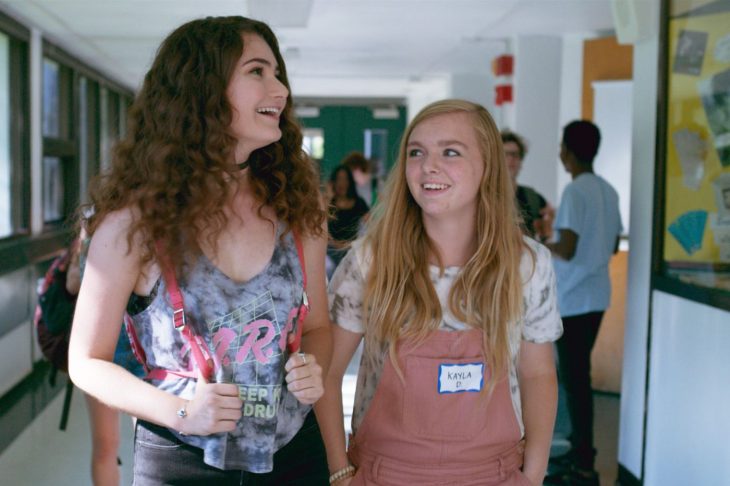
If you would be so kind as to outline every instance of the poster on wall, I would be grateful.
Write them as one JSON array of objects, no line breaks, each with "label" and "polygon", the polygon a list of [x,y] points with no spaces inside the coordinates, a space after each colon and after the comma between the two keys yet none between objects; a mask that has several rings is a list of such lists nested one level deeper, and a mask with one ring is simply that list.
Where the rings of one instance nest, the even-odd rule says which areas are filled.
[{"label": "poster on wall", "polygon": [[663,262],[668,272],[688,283],[730,290],[730,0],[711,1],[703,0],[670,0],[668,27],[667,110],[665,139],[666,161],[665,172]]}]

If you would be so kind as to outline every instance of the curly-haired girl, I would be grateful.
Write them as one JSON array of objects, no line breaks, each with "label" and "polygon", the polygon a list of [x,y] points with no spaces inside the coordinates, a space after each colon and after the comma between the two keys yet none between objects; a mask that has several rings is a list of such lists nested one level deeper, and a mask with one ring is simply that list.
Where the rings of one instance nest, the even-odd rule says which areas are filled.
[{"label": "curly-haired girl", "polygon": [[[326,482],[327,472],[321,436],[310,405],[323,394],[322,371],[330,361],[331,343],[325,285],[326,218],[313,165],[301,149],[302,134],[295,121],[286,70],[274,35],[266,24],[239,16],[194,20],[173,31],[162,44],[129,113],[126,137],[117,145],[110,170],[91,191],[90,202],[95,211],[86,223],[91,239],[86,269],[79,295],[70,348],[70,374],[77,385],[101,401],[137,417],[134,472],[136,484],[286,484],[293,479],[311,484]],[[111,362],[118,332],[117,326],[126,314],[127,327],[149,372],[143,382]],[[296,335],[304,329],[299,354]]]},{"label": "curly-haired girl", "polygon": [[[365,239],[355,243],[334,274],[330,287],[330,312],[333,323],[334,351],[324,397],[317,405],[328,456],[332,484],[370,485],[381,484],[540,485],[547,463],[556,408],[557,390],[552,343],[562,333],[549,251],[533,240],[522,236],[498,130],[488,112],[479,105],[459,100],[446,100],[426,106],[405,129],[397,163]],[[358,378],[352,421],[354,435],[346,455],[340,392],[344,370],[363,337],[365,342]]]}]

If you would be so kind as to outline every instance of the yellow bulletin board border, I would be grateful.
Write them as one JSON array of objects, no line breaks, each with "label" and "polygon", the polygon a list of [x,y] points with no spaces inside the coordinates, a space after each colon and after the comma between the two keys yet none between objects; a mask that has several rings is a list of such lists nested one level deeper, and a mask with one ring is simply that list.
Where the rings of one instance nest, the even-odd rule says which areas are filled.
[{"label": "yellow bulletin board border", "polygon": [[663,0],[661,17],[656,171],[655,176],[655,215],[653,227],[653,258],[652,287],[730,311],[730,0]]}]

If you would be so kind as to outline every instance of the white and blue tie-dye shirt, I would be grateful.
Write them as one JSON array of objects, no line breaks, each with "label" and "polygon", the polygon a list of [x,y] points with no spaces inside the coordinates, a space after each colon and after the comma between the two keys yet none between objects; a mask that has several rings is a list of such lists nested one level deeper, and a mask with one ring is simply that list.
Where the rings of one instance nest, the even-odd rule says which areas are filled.
[{"label": "white and blue tie-dye shirt", "polygon": [[[562,335],[562,323],[557,306],[555,280],[550,253],[546,248],[532,239],[525,237],[526,244],[532,249],[535,256],[534,261],[526,250],[523,254],[520,269],[523,282],[523,317],[510,339],[511,361],[509,380],[512,402],[521,431],[524,432],[517,372],[517,360],[521,340],[537,343],[553,342]],[[351,332],[364,333],[362,312],[365,278],[370,267],[370,254],[359,239],[341,262],[332,278],[328,291],[330,316],[333,323]],[[373,397],[382,371],[384,355],[380,352],[372,352],[365,346],[359,368],[352,420],[352,431],[356,431],[362,421]],[[431,266],[430,277],[442,306],[442,318],[440,329],[450,331],[468,330],[467,324],[460,321],[450,312],[448,302],[450,289],[461,267],[446,267],[442,276],[437,266]]]},{"label": "white and blue tie-dye shirt", "polygon": [[[181,435],[173,431],[183,442],[203,449],[205,463],[220,469],[244,470],[259,473],[272,471],[274,452],[290,441],[300,428],[311,406],[302,405],[287,390],[284,380],[284,366],[287,360],[286,339],[302,297],[303,276],[293,235],[290,231],[282,240],[278,238],[271,260],[261,272],[246,282],[236,282],[225,275],[203,254],[187,265],[178,283],[184,298],[186,321],[206,342],[214,363],[214,381],[220,383],[236,383],[239,387],[239,395],[243,401],[243,415],[235,431],[207,436]],[[148,305],[141,311],[131,316],[150,369],[193,370],[189,346],[173,325],[171,308],[165,284],[162,279]],[[172,375],[163,381],[150,380],[159,388],[187,399],[193,398],[196,380]]]}]

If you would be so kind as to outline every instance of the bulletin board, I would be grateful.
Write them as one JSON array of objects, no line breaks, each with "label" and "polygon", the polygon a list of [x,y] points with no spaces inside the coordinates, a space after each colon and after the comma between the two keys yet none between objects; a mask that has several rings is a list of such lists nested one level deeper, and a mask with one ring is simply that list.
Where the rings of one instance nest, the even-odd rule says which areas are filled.
[{"label": "bulletin board", "polygon": [[703,0],[668,0],[664,18],[664,90],[662,126],[660,136],[663,179],[659,185],[663,192],[660,200],[663,210],[661,234],[662,273],[687,284],[730,293],[730,0],[711,1]]}]

